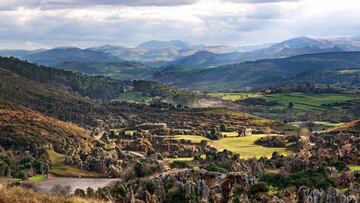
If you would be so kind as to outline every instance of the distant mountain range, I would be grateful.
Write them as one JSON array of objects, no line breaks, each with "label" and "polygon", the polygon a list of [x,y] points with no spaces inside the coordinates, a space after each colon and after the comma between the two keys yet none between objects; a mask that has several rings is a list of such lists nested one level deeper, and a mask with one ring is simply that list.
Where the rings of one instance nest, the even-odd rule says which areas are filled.
[{"label": "distant mountain range", "polygon": [[[133,48],[108,45],[84,49],[69,47],[30,51],[20,50],[0,50],[0,55],[12,56],[38,64],[93,75],[100,75],[122,80],[154,80],[180,87],[201,90],[246,89],[279,84],[283,82],[316,82],[315,78],[326,83],[348,80],[351,74],[352,81],[357,81],[357,71],[345,74],[336,71],[359,69],[360,52],[360,35],[346,38],[336,38],[318,39],[306,37],[295,38],[278,43],[251,47],[240,47],[193,45],[187,43],[180,40],[162,41],[147,41]],[[322,72],[326,72],[333,78],[329,80]],[[313,73],[317,77],[312,77]]]},{"label": "distant mountain range", "polygon": [[107,45],[83,49],[72,47],[55,48],[48,50],[36,50],[32,51],[20,50],[0,50],[0,56],[13,56],[33,62],[42,65],[53,66],[62,68],[64,63],[73,62],[80,63],[99,62],[104,63],[124,61],[136,61],[149,66],[174,66],[197,67],[210,67],[247,61],[253,61],[261,59],[281,58],[305,54],[330,52],[353,51],[360,51],[360,35],[346,38],[327,38],[321,39],[305,37],[300,37],[291,39],[278,43],[253,46],[235,47],[221,45],[217,46],[197,45],[193,45],[180,40],[160,41],[154,40],[142,43],[135,47],[131,48],[120,46]]},{"label": "distant mountain range", "polygon": [[212,91],[227,90],[242,90],[272,86],[289,83],[318,83],[336,85],[347,85],[351,84],[355,86],[360,86],[360,52],[333,52],[329,53],[320,53],[295,56],[287,58],[269,59],[265,59],[252,62],[247,62],[218,66],[211,68],[201,68],[195,69],[170,66],[159,71],[154,75],[154,79],[161,82],[173,85],[177,87],[200,90]]},{"label": "distant mountain range", "polygon": [[228,53],[218,54],[212,54],[201,52],[201,54],[197,53],[189,56],[182,57],[169,64],[171,65],[182,66],[200,67],[198,66],[206,67],[218,65],[222,65],[242,62],[247,61],[253,61],[261,59],[281,58],[299,55],[317,53],[335,52],[352,51],[360,51],[360,41],[358,37],[346,38],[324,39],[316,39],[305,37],[298,37],[300,38],[295,38],[278,43],[273,44],[267,47],[264,47],[250,51]]}]

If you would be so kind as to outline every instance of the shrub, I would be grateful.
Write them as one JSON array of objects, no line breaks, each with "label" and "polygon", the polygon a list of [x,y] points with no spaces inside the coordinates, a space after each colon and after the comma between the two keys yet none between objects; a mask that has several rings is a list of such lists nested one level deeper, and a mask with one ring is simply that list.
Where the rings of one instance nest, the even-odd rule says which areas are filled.
[{"label": "shrub", "polygon": [[326,189],[335,185],[334,181],[332,180],[328,177],[324,168],[320,168],[316,170],[308,170],[300,172],[299,172],[285,176],[281,174],[270,174],[272,173],[262,175],[259,181],[265,182],[272,186],[280,188],[284,188],[292,186],[301,187],[299,186],[304,186],[317,188]]},{"label": "shrub", "polygon": [[211,163],[213,164],[209,164],[204,167],[205,169],[209,171],[213,171],[223,173],[228,173],[228,170],[224,168],[217,165],[217,164]]},{"label": "shrub", "polygon": [[22,180],[26,180],[28,178],[26,173],[24,171],[20,170],[19,170],[15,172],[14,177]]},{"label": "shrub", "polygon": [[330,165],[335,167],[338,171],[342,171],[346,169],[347,168],[347,164],[346,163],[342,161],[336,160],[337,161],[332,161],[330,164]]},{"label": "shrub", "polygon": [[261,182],[260,182],[258,183],[257,183],[251,186],[249,192],[250,195],[253,196],[254,196],[259,193],[264,193],[268,192],[268,187],[265,183]]},{"label": "shrub", "polygon": [[119,181],[118,181],[112,189],[111,193],[115,196],[121,195],[120,196],[120,197],[125,198],[128,192],[125,186]]},{"label": "shrub", "polygon": [[190,166],[187,162],[183,161],[181,161],[175,160],[177,161],[172,161],[174,162],[170,163],[170,167],[173,168],[190,168]]},{"label": "shrub", "polygon": [[156,187],[155,183],[149,180],[150,181],[144,181],[144,187],[150,194],[154,194]]},{"label": "shrub", "polygon": [[82,197],[86,197],[86,194],[84,190],[80,189],[76,189],[74,193],[75,196]]}]

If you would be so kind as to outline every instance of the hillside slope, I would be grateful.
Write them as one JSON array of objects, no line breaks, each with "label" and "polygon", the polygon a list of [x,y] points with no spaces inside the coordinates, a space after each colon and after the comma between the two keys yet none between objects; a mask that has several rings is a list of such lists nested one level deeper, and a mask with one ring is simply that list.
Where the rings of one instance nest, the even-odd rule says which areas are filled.
[{"label": "hillside slope", "polygon": [[248,62],[237,64],[233,64],[198,70],[191,70],[183,71],[183,69],[171,68],[165,70],[154,75],[157,81],[167,83],[179,87],[183,87],[201,90],[217,90],[232,89],[241,90],[249,88],[265,87],[266,86],[279,84],[283,83],[299,74],[308,72],[334,70],[356,70],[360,69],[360,52],[335,52],[333,53],[327,53],[303,55],[287,58],[261,60],[253,62]]},{"label": "hillside slope", "polygon": [[77,148],[80,150],[90,150],[90,146],[93,139],[88,131],[73,124],[68,123],[49,117],[25,107],[1,100],[0,101],[0,134],[5,136],[0,136],[0,145],[6,149],[28,150],[33,152],[51,143],[57,152],[66,153],[67,148]]}]

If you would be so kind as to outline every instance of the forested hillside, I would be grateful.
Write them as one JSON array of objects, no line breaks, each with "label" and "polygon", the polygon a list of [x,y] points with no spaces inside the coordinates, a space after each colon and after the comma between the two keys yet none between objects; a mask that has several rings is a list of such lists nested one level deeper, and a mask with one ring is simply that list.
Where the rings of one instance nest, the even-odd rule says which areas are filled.
[{"label": "forested hillside", "polygon": [[[301,75],[307,73],[310,75],[314,72],[317,73],[321,71],[332,71],[336,70],[341,71],[352,70],[347,73],[360,69],[360,52],[338,52],[334,53],[327,53],[304,55],[287,58],[261,60],[253,62],[247,62],[236,64],[215,67],[215,68],[198,69],[194,70],[174,67],[170,67],[156,73],[154,77],[158,81],[170,84],[179,87],[184,87],[203,90],[224,90],[228,89],[235,90],[241,90],[262,87],[271,86],[286,83],[291,77],[291,82],[302,82]],[[312,79],[308,77],[307,82],[314,83],[319,82],[330,83],[335,79],[326,79],[324,74],[324,78],[318,82],[318,76]],[[350,83],[359,83],[359,81],[350,74],[340,74],[335,80],[339,77],[346,78],[341,80],[354,80]],[[337,81],[343,83],[340,79]]]}]

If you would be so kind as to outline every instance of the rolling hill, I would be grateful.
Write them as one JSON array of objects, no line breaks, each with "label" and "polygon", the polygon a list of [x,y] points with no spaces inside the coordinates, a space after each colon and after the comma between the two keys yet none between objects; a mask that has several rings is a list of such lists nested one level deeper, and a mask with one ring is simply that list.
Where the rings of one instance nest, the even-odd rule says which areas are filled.
[{"label": "rolling hill", "polygon": [[28,150],[32,152],[50,144],[52,145],[57,152],[66,153],[66,149],[70,147],[78,148],[82,150],[90,150],[90,145],[93,139],[89,132],[86,130],[73,124],[67,123],[42,114],[20,105],[0,100],[0,134],[7,136],[0,136],[0,146],[6,149]]},{"label": "rolling hill", "polygon": [[79,48],[56,48],[54,49],[46,50],[41,52],[33,53],[22,56],[21,58],[37,64],[49,66],[57,66],[65,62],[70,62],[74,61],[81,62],[108,62],[117,61],[120,60],[103,52],[97,51],[88,50],[84,50]]},{"label": "rolling hill", "polygon": [[239,52],[217,54],[213,54],[195,53],[189,56],[185,56],[174,61],[170,65],[194,67],[203,67],[236,63],[247,61],[252,61],[264,59],[281,58],[299,55],[319,53],[337,52],[350,51],[360,51],[360,42],[352,39],[335,39],[331,40],[327,39],[315,39],[307,37],[298,37],[274,44],[256,49],[254,50]]},{"label": "rolling hill", "polygon": [[[334,52],[330,53],[324,53],[303,55],[286,58],[261,60],[252,62],[248,62],[219,66],[214,68],[192,69],[187,69],[174,67],[170,67],[161,71],[157,72],[154,76],[157,81],[170,84],[178,87],[202,90],[227,90],[225,89],[240,90],[270,86],[285,83],[291,79],[291,82],[302,81],[300,74],[323,71],[336,70],[359,70],[360,66],[360,52]],[[312,80],[308,82],[316,82],[318,81]],[[354,81],[359,83],[359,80]]]}]

